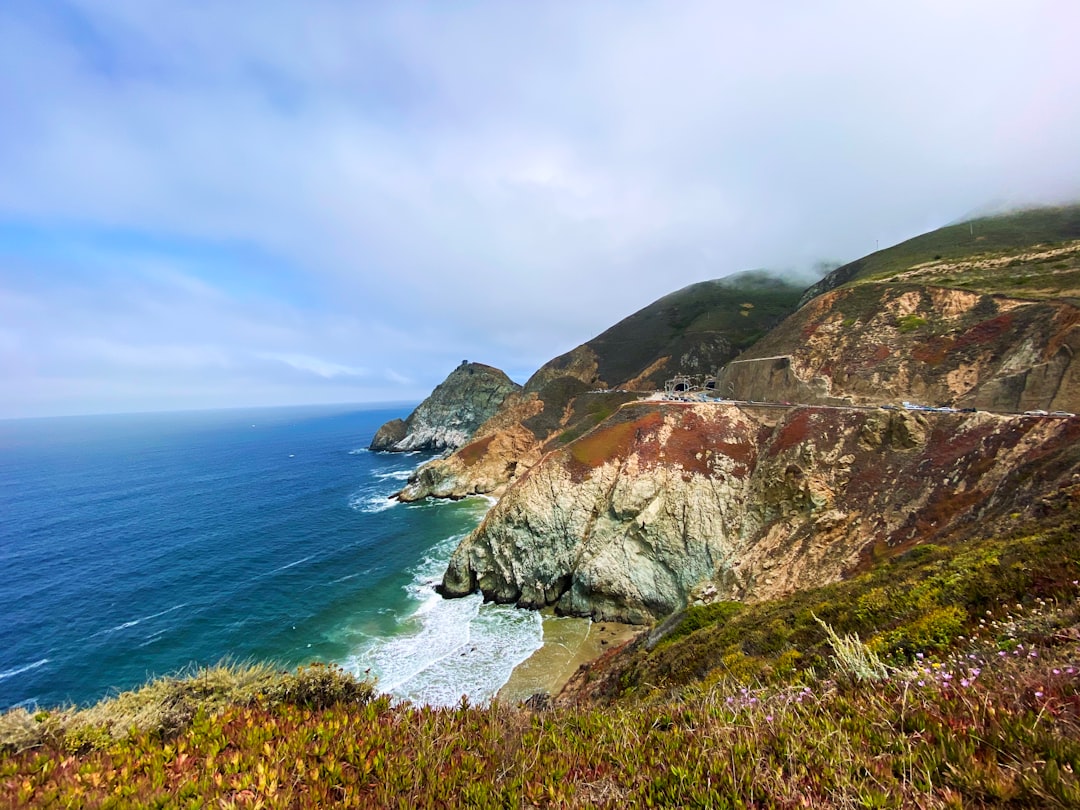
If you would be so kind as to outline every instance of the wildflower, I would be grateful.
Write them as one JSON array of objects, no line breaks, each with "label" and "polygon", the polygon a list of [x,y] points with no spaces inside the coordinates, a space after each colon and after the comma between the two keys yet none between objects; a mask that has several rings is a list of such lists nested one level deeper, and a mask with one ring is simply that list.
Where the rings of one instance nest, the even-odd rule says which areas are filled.
[{"label": "wildflower", "polygon": [[1007,652],[1003,650],[998,652],[999,657],[1005,657],[1007,654]]},{"label": "wildflower", "polygon": [[917,682],[918,686],[922,687],[925,686],[925,682],[922,680],[920,680]]},{"label": "wildflower", "polygon": [[969,676],[973,679],[977,677],[981,674],[981,668],[974,668],[969,671]]},{"label": "wildflower", "polygon": [[946,672],[942,674],[942,679],[946,681],[948,681],[952,679],[952,674],[948,672]]},{"label": "wildflower", "polygon": [[1038,656],[1037,652],[1033,650],[1029,652],[1029,657],[1033,658],[1037,658]]},{"label": "wildflower", "polygon": [[1076,670],[1072,667],[1068,667],[1066,670],[1067,674],[1071,675],[1075,674]]},{"label": "wildflower", "polygon": [[1043,692],[1041,691],[1036,691],[1035,693],[1035,697],[1040,698],[1044,697],[1043,696]]},{"label": "wildflower", "polygon": [[773,720],[773,716],[774,715],[770,714],[765,717],[767,722],[772,722]]},{"label": "wildflower", "polygon": [[1055,667],[1052,671],[1054,675],[1060,675],[1060,670],[1056,668]]},{"label": "wildflower", "polygon": [[966,688],[966,687],[970,686],[971,682],[968,679],[964,678],[965,679],[961,679],[960,683],[962,687]]},{"label": "wildflower", "polygon": [[924,657],[923,653],[920,652],[915,654],[917,655],[915,656],[917,659],[922,660]]}]

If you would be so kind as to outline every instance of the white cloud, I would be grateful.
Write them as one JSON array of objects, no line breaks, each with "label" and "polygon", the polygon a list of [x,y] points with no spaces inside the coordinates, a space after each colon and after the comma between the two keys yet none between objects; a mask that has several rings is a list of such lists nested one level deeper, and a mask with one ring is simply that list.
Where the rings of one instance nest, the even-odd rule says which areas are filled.
[{"label": "white cloud", "polygon": [[[43,374],[66,367],[62,346],[94,339],[119,345],[173,347],[176,367],[215,353],[247,376],[222,398],[255,392],[257,375],[286,370],[327,382],[364,381],[358,396],[397,398],[400,391],[430,388],[463,356],[528,370],[674,288],[749,267],[799,268],[824,258],[848,259],[958,217],[991,201],[1053,201],[1079,196],[1080,56],[1073,41],[1080,10],[1074,3],[923,2],[883,5],[848,2],[739,6],[715,2],[443,5],[343,2],[178,4],[152,0],[43,4],[19,0],[0,8],[0,109],[0,274],[36,277],[34,305],[48,325],[30,323],[28,307],[8,307],[33,354],[19,361]],[[62,245],[72,233],[121,235],[99,252],[71,248],[47,261],[5,241],[3,225],[40,228]],[[403,376],[354,373],[384,367],[390,355]]]},{"label": "white cloud", "polygon": [[293,353],[261,353],[256,356],[282,363],[294,369],[328,379],[341,376],[356,377],[362,377],[367,375],[366,369],[356,368],[310,356]]}]

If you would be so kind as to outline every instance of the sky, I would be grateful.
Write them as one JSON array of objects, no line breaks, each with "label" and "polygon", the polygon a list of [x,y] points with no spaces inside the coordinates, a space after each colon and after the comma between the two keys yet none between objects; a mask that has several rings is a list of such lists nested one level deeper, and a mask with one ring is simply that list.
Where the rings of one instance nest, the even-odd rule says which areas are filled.
[{"label": "sky", "polygon": [[521,383],[538,367],[668,292],[695,282],[759,267],[804,274],[820,262],[843,262],[964,217],[1006,206],[1080,200],[1080,4],[1073,1],[759,2],[629,0],[552,2],[379,2],[243,0],[5,0],[0,5],[0,417],[334,402],[419,401],[463,359],[493,364]]}]

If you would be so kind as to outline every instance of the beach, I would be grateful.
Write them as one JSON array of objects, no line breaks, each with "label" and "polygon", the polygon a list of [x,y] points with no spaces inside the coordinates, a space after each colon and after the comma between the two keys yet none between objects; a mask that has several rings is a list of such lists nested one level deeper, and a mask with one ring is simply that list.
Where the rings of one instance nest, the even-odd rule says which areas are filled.
[{"label": "beach", "polygon": [[593,622],[589,619],[561,617],[546,613],[543,624],[543,645],[514,669],[507,683],[499,689],[498,698],[509,703],[523,701],[538,693],[557,695],[581,665],[593,661],[607,651],[627,642],[645,629],[640,626],[609,622]]}]

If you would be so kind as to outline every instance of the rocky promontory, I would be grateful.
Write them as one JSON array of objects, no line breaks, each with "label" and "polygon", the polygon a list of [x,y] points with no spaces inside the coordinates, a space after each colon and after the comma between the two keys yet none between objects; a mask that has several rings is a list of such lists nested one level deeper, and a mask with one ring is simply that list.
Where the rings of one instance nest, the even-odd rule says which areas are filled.
[{"label": "rocky promontory", "polygon": [[[490,600],[643,624],[702,599],[755,601],[838,580],[917,544],[965,539],[966,533],[1038,514],[1060,488],[1080,481],[1080,395],[1080,238],[1080,207],[985,219],[922,236],[835,270],[796,311],[790,308],[790,291],[752,273],[737,286],[703,283],[669,295],[545,366],[461,450],[422,469],[402,495],[403,499],[491,492],[502,499],[454,554],[441,586],[447,597],[480,591]],[[675,376],[712,387],[680,401],[641,398]]]},{"label": "rocky promontory", "polygon": [[404,452],[416,450],[439,451],[454,450],[468,443],[480,426],[492,416],[507,397],[522,388],[500,370],[487,365],[463,361],[405,420],[395,419],[383,424],[374,436],[369,449],[376,451]]},{"label": "rocky promontory", "polygon": [[869,560],[920,543],[957,535],[985,523],[1030,515],[1041,500],[1080,473],[1080,418],[890,411],[873,408],[791,407],[645,402],[630,404],[591,433],[550,454],[511,487],[478,528],[454,553],[441,588],[445,596],[459,596],[479,590],[489,599],[531,608],[554,604],[561,613],[645,624],[697,599],[759,600],[841,578]]}]

